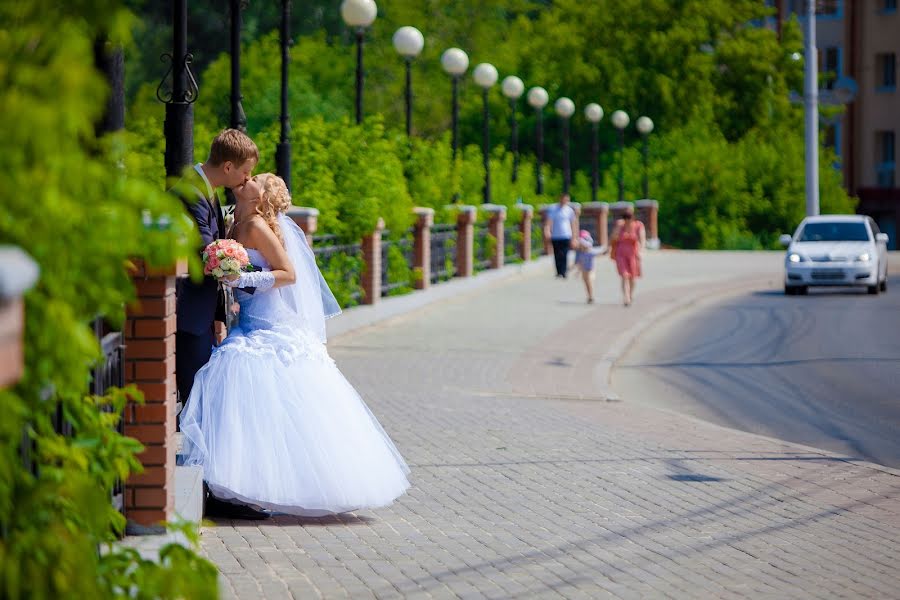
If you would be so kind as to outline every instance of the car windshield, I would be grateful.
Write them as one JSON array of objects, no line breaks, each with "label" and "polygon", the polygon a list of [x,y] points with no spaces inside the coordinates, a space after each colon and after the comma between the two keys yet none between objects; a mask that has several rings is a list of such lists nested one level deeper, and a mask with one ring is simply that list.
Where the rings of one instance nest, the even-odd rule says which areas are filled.
[{"label": "car windshield", "polygon": [[813,222],[805,224],[798,237],[798,242],[812,242],[823,241],[827,242],[840,241],[869,241],[869,235],[864,223],[860,222]]}]

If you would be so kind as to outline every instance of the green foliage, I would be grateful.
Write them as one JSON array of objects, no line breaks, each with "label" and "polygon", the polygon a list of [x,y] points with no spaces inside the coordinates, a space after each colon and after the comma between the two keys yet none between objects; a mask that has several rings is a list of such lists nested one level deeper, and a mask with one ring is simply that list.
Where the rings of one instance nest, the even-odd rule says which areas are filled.
[{"label": "green foliage", "polygon": [[[409,266],[403,251],[398,245],[392,245],[388,248],[387,257],[387,263],[388,283],[392,284],[396,283],[401,284],[387,293],[390,296],[402,295],[413,291],[416,280],[416,274]],[[408,235],[403,237],[410,243],[412,242],[412,236]]]},{"label": "green foliage", "polygon": [[[0,392],[4,414],[0,427],[0,595],[7,598],[124,597],[139,584],[141,597],[180,597],[190,590],[206,590],[195,597],[215,595],[215,568],[188,549],[167,549],[160,564],[151,566],[119,548],[99,556],[96,549],[111,542],[124,527],[123,518],[111,507],[110,492],[113,482],[141,469],[135,456],[141,445],[114,432],[115,423],[127,399],[141,401],[136,389],[112,390],[104,399],[87,395],[92,367],[100,358],[100,350],[89,323],[101,316],[114,327],[123,324],[125,305],[135,297],[128,269],[130,258],[140,256],[157,266],[170,264],[194,245],[195,235],[178,201],[161,191],[160,178],[149,176],[153,161],[144,154],[128,151],[135,137],[121,134],[97,140],[93,131],[108,91],[93,66],[93,40],[103,30],[113,39],[125,42],[133,21],[127,12],[107,2],[80,0],[62,4],[45,0],[0,5],[0,109],[6,116],[7,172],[0,186],[5,205],[0,213],[0,241],[24,248],[41,266],[41,281],[26,296],[25,373],[18,385]],[[55,433],[51,419],[58,405],[76,431],[68,439]],[[37,475],[25,469],[19,454],[24,435],[27,444],[33,444]],[[141,219],[144,212],[168,227],[145,228]]]},{"label": "green foliage", "polygon": [[347,253],[335,253],[325,262],[318,256],[319,266],[338,304],[343,308],[347,308],[357,305],[362,294],[361,275],[363,268],[363,261],[361,256]]}]

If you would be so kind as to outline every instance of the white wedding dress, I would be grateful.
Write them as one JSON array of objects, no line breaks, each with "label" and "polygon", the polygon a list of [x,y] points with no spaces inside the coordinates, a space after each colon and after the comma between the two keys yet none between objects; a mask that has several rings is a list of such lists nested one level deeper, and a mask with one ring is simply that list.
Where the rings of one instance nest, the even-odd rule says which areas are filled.
[{"label": "white wedding dress", "polygon": [[[311,320],[292,305],[290,293],[314,297],[320,303],[318,290],[280,288],[248,294],[236,289],[234,294],[240,305],[239,322],[196,376],[192,391],[181,417],[181,429],[185,438],[183,464],[203,466],[204,477],[213,495],[221,499],[302,516],[318,516],[386,506],[407,490],[409,468],[386,433],[328,354],[324,343],[324,319]],[[323,290],[331,296],[314,263],[305,269],[316,271],[315,276],[299,277],[296,286],[317,285],[313,280],[322,280]],[[248,248],[252,264],[268,271],[268,264],[260,253]],[[288,254],[295,260],[297,249]],[[294,261],[295,271],[303,268]]]}]

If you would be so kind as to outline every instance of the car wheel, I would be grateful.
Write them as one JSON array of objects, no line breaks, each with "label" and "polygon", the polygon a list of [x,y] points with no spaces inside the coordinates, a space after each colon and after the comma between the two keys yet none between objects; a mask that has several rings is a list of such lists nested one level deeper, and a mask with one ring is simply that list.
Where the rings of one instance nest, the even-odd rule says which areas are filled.
[{"label": "car wheel", "polygon": [[784,294],[789,296],[796,295],[796,287],[792,286],[785,285],[784,288]]},{"label": "car wheel", "polygon": [[807,295],[808,293],[808,287],[806,286],[800,286],[796,288],[796,293],[800,295]]},{"label": "car wheel", "polygon": [[868,294],[872,295],[876,295],[879,293],[880,289],[880,284],[875,284],[877,285],[868,286],[867,288]]},{"label": "car wheel", "polygon": [[882,292],[886,292],[887,290],[887,277],[885,277],[885,279],[881,281],[880,285],[879,285],[881,293]]}]

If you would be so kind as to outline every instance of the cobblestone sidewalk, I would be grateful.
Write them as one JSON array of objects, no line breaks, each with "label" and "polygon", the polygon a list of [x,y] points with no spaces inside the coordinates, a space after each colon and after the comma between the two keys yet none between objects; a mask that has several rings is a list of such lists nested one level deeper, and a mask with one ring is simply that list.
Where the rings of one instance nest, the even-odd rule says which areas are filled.
[{"label": "cobblestone sidewalk", "polygon": [[530,273],[334,339],[330,351],[400,448],[412,468],[413,489],[390,509],[319,520],[279,516],[264,522],[219,522],[203,529],[203,550],[221,568],[223,597],[256,598],[560,598],[758,598],[900,598],[900,476],[898,472],[820,451],[730,430],[607,397],[604,376],[610,345],[648,316],[676,305],[699,290],[731,288],[735,278],[760,277],[778,265],[778,257],[748,254],[735,270],[733,254],[651,253],[633,307],[622,308],[612,274],[600,272],[598,304],[587,306],[577,282],[553,280],[551,273]]}]

